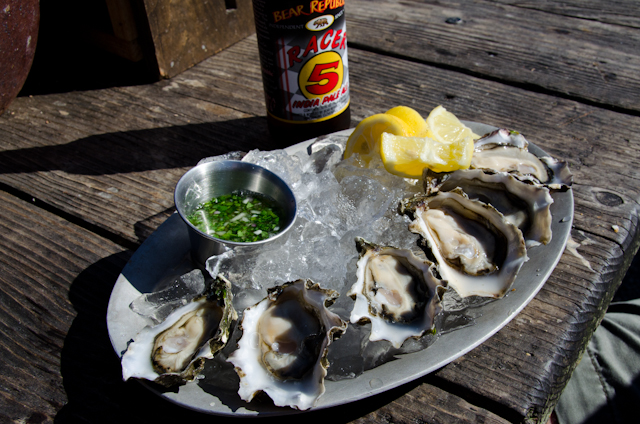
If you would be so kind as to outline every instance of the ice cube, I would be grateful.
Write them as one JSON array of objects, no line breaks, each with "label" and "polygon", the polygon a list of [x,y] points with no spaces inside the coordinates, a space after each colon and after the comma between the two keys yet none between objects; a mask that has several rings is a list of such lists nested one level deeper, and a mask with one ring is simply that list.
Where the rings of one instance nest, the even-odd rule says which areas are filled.
[{"label": "ice cube", "polygon": [[176,308],[186,304],[205,291],[205,279],[203,274],[198,268],[190,272],[179,277],[168,287],[159,291],[143,294],[134,300],[130,305],[131,310],[140,315],[149,318],[156,324],[161,322]]}]

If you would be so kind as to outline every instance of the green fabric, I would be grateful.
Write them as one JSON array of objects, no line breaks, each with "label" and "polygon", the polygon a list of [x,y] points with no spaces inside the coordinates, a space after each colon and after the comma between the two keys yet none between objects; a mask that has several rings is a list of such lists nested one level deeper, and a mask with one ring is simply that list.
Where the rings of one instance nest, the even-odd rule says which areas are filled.
[{"label": "green fabric", "polygon": [[582,358],[560,398],[555,411],[560,424],[640,423],[638,411],[640,404],[640,299],[632,299],[626,301],[612,302],[601,324],[595,332]]}]

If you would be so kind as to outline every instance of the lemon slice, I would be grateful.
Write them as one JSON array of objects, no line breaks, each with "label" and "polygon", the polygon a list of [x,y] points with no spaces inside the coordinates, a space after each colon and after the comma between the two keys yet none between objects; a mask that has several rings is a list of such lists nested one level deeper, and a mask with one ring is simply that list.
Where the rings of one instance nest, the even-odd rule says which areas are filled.
[{"label": "lemon slice", "polygon": [[406,178],[421,178],[424,168],[429,168],[436,172],[450,172],[456,170],[469,168],[473,152],[473,138],[469,136],[458,139],[449,143],[443,143],[428,137],[414,137],[400,136],[383,132],[381,137],[380,150],[380,155],[386,170],[392,174]]},{"label": "lemon slice", "polygon": [[385,114],[375,114],[364,119],[357,125],[347,142],[344,155],[345,159],[356,153],[360,154],[365,160],[369,160],[380,153],[380,141],[381,135],[385,132],[396,135],[407,136],[412,134],[411,128],[402,120],[396,116]]},{"label": "lemon slice", "polygon": [[472,139],[476,139],[480,137],[466,126],[460,122],[458,118],[453,113],[449,112],[443,106],[438,106],[432,110],[426,120],[428,126],[434,140],[444,143],[451,143],[469,137]]},{"label": "lemon slice", "polygon": [[414,132],[410,135],[421,137],[428,136],[429,128],[425,120],[419,112],[407,106],[397,106],[385,112],[385,114],[389,114],[397,117],[404,121]]}]

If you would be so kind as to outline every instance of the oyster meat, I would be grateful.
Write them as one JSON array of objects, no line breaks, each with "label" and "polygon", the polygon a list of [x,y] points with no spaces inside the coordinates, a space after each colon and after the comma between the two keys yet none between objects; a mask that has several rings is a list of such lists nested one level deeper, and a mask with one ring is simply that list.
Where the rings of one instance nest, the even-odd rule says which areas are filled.
[{"label": "oyster meat", "polygon": [[409,250],[386,246],[379,246],[356,237],[356,244],[360,257],[357,264],[357,280],[347,294],[356,301],[350,316],[351,323],[372,322],[370,341],[388,340],[394,347],[400,348],[404,341],[411,337],[417,338],[434,329],[435,316],[442,312],[441,296],[445,288],[433,273],[434,263],[419,258]]},{"label": "oyster meat", "polygon": [[506,172],[496,172],[484,169],[459,170],[451,173],[435,173],[427,168],[423,176],[424,188],[427,195],[431,195],[439,191],[449,191],[458,187],[462,189],[469,198],[490,204],[503,214],[507,220],[518,227],[523,233],[528,248],[541,244],[548,244],[552,238],[552,232],[551,228],[552,218],[550,207],[553,201],[548,188],[530,181],[523,181]]},{"label": "oyster meat", "polygon": [[243,400],[250,402],[258,392],[265,392],[272,400],[276,406],[287,406],[303,410],[311,408],[325,391],[324,380],[329,365],[326,357],[330,343],[345,332],[347,325],[340,317],[327,309],[339,295],[336,291],[324,289],[310,280],[298,280],[270,289],[266,298],[244,311],[241,323],[242,335],[238,342],[238,348],[230,354],[228,361],[232,363],[240,379],[240,385],[238,393]]},{"label": "oyster meat", "polygon": [[527,259],[525,242],[521,231],[492,206],[480,201],[470,199],[461,189],[457,188],[447,192],[441,191],[429,196],[416,196],[404,200],[400,207],[401,212],[410,214],[413,219],[409,226],[409,230],[420,235],[423,243],[427,245],[435,258],[439,274],[461,297],[478,296],[500,298],[509,290],[520,268]]},{"label": "oyster meat", "polygon": [[161,324],[145,327],[128,346],[121,360],[123,379],[138,378],[149,380],[168,387],[185,383],[194,379],[203,368],[205,360],[213,358],[216,353],[226,345],[232,324],[237,318],[237,314],[232,304],[231,283],[222,276],[219,276],[209,284],[205,293],[183,306],[176,308]]},{"label": "oyster meat", "polygon": [[531,179],[554,190],[566,190],[572,185],[573,177],[566,163],[547,156],[539,158],[528,150],[528,141],[518,132],[505,129],[499,129],[483,136],[474,142],[474,151],[471,162],[471,168],[488,169],[497,172],[507,172],[512,173],[522,179]]}]

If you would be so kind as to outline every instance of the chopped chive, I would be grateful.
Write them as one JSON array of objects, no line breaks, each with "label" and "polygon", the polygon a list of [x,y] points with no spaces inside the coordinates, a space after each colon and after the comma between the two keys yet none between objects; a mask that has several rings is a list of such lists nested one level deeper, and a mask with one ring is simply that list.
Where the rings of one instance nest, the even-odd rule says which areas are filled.
[{"label": "chopped chive", "polygon": [[201,231],[221,239],[239,242],[250,242],[263,240],[273,236],[280,230],[280,219],[269,201],[263,197],[257,198],[255,193],[235,192],[231,194],[220,196],[198,206],[194,212],[188,218],[191,223]]}]

